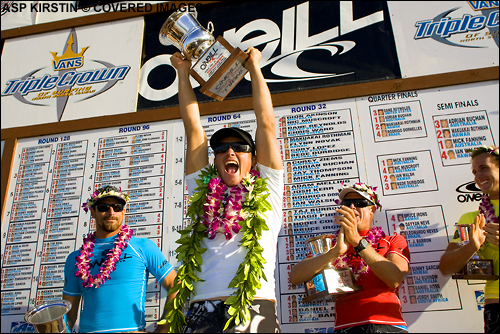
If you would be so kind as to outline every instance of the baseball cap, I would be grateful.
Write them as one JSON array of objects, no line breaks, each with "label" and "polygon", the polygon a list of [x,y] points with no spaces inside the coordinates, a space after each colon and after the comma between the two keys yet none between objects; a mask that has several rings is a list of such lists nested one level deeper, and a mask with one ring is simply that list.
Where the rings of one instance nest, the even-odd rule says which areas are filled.
[{"label": "baseball cap", "polygon": [[212,149],[215,149],[221,142],[224,138],[231,137],[236,137],[241,139],[242,141],[251,146],[252,150],[252,154],[255,154],[255,144],[253,140],[251,135],[246,131],[239,128],[233,127],[229,127],[220,129],[213,134],[210,139],[210,145]]}]

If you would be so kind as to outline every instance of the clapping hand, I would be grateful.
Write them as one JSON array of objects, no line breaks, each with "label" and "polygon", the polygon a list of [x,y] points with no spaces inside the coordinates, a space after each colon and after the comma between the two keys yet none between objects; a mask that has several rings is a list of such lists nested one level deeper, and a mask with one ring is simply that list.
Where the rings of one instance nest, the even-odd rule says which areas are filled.
[{"label": "clapping hand", "polygon": [[499,223],[489,223],[483,226],[483,228],[485,237],[487,242],[494,245],[499,246]]},{"label": "clapping hand", "polygon": [[343,229],[345,240],[349,245],[357,246],[362,238],[359,233],[357,223],[357,219],[353,209],[349,207],[342,205],[340,208],[336,209],[337,215],[334,216],[334,223],[340,224]]},{"label": "clapping hand", "polygon": [[480,250],[479,249],[486,239],[486,234],[483,230],[486,224],[486,222],[485,218],[483,214],[479,214],[471,225],[471,227],[469,230],[469,239],[475,246],[476,250]]}]

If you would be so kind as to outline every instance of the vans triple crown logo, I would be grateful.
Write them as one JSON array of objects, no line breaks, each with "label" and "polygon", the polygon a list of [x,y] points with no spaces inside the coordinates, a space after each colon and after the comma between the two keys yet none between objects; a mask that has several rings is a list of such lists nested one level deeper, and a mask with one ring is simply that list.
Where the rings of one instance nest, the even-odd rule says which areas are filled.
[{"label": "vans triple crown logo", "polygon": [[89,47],[82,48],[81,52],[77,53],[73,52],[73,43],[74,45],[73,36],[72,32],[68,40],[66,49],[61,56],[57,56],[57,52],[51,52],[54,59],[52,62],[53,70],[55,71],[72,69],[76,69],[82,67],[84,63],[84,59],[83,55]]}]

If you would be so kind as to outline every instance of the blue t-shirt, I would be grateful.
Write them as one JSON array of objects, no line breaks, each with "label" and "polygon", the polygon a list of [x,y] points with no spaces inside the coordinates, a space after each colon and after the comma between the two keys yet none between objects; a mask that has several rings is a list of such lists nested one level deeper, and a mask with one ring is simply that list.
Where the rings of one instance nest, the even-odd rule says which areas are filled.
[{"label": "blue t-shirt", "polygon": [[[81,279],[75,275],[76,269],[76,256],[80,255],[80,250],[74,251],[67,257],[65,265],[65,285],[62,293],[69,296],[83,296],[83,303],[80,318],[80,332],[115,332],[132,331],[142,329],[146,326],[145,315],[145,300],[148,277],[150,272],[157,279],[160,284],[167,275],[173,268],[167,261],[164,255],[154,242],[146,238],[139,238],[133,237],[129,240],[128,247],[124,249],[116,266],[116,270],[110,274],[111,279],[106,280],[99,288],[83,288]],[[90,274],[96,275],[104,261],[108,252],[113,246],[116,236],[104,239],[96,239],[93,255],[90,262],[91,266]]]}]

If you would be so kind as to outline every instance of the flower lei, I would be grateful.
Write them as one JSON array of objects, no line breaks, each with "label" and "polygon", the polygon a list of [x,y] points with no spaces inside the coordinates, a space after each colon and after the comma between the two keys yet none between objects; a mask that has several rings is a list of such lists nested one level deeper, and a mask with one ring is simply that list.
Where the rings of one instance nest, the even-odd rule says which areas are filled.
[{"label": "flower lei", "polygon": [[483,193],[482,200],[479,205],[480,214],[481,213],[485,216],[487,223],[499,223],[499,218],[495,214],[494,208],[490,200],[490,198],[488,194],[484,194]]},{"label": "flower lei", "polygon": [[169,323],[169,332],[179,333],[183,331],[183,327],[186,322],[182,310],[188,298],[194,295],[193,283],[202,281],[195,272],[201,272],[202,254],[207,250],[201,247],[201,240],[205,237],[213,239],[217,233],[223,233],[228,241],[232,236],[232,232],[237,233],[241,230],[243,235],[239,245],[248,249],[245,258],[238,268],[235,276],[229,284],[228,288],[236,288],[235,292],[224,303],[230,305],[228,312],[231,318],[225,323],[224,331],[234,321],[236,325],[247,322],[250,318],[249,307],[257,290],[261,287],[260,278],[267,279],[263,271],[265,260],[262,255],[263,249],[259,243],[263,230],[269,230],[263,216],[264,211],[273,209],[267,200],[268,192],[265,180],[261,178],[258,171],[253,170],[243,179],[241,183],[231,189],[225,207],[223,207],[223,194],[227,188],[220,179],[214,166],[210,165],[205,169],[201,171],[201,178],[196,180],[198,186],[190,199],[187,214],[193,221],[183,230],[179,231],[181,238],[175,242],[181,245],[176,249],[177,259],[181,264],[174,282],[174,287],[169,290],[168,295],[178,292],[175,298],[168,302],[166,306],[169,310],[165,318],[160,321],[158,325]]},{"label": "flower lei", "polygon": [[[334,267],[338,269],[341,268],[352,268],[354,275],[356,281],[360,275],[366,274],[371,270],[366,263],[362,258],[357,266],[353,265],[351,262],[353,253],[345,252],[344,254],[336,258],[333,263]],[[381,227],[373,227],[367,234],[364,238],[375,248],[378,243],[381,239],[385,237],[385,233],[383,231]]]},{"label": "flower lei", "polygon": [[125,193],[122,192],[121,187],[119,189],[113,186],[106,186],[108,187],[98,189],[93,192],[95,193],[92,193],[90,198],[84,203],[82,205],[83,210],[87,213],[90,208],[97,202],[97,200],[105,196],[115,196],[123,198],[127,203],[130,199],[129,194]]},{"label": "flower lei", "polygon": [[99,268],[100,273],[94,276],[90,274],[90,261],[93,255],[93,251],[95,244],[95,232],[90,233],[84,238],[84,242],[80,250],[80,255],[76,257],[76,263],[77,269],[75,276],[79,277],[83,280],[82,287],[93,287],[98,288],[105,283],[106,279],[111,279],[110,275],[116,268],[116,264],[119,262],[122,251],[128,246],[128,242],[134,232],[126,225],[122,225],[121,230],[114,242],[114,247],[109,251],[103,265]]},{"label": "flower lei", "polygon": [[[246,197],[249,191],[242,183],[235,186],[230,189],[230,193],[225,206],[221,205],[224,203],[224,195],[228,187],[222,181],[220,177],[209,179],[208,186],[208,191],[203,209],[204,215],[202,216],[203,224],[207,227],[206,236],[210,239],[214,239],[217,233],[223,233],[228,241],[232,238],[232,231],[236,234],[240,231],[241,227],[238,223],[244,220],[239,212],[242,210],[242,203],[246,201]],[[252,176],[257,176],[256,171],[251,171]]]}]

